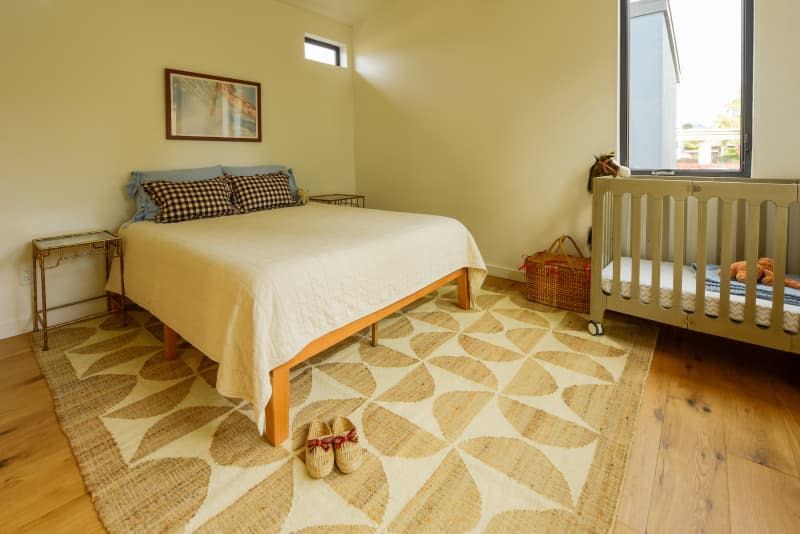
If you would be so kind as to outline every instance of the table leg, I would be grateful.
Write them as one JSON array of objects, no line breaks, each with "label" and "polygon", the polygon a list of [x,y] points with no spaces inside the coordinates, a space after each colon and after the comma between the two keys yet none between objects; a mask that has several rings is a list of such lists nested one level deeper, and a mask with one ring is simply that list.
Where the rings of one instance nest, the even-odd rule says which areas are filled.
[{"label": "table leg", "polygon": [[37,268],[36,264],[37,260],[37,251],[35,246],[32,246],[32,266],[31,271],[32,293],[32,302],[33,324],[33,332],[38,332],[39,328],[38,311],[38,296],[37,291],[38,287],[37,282]]},{"label": "table leg", "polygon": [[[109,241],[104,242],[105,274],[105,278],[107,282],[110,273],[109,256]],[[107,311],[112,311],[111,295],[107,290],[106,292]]]},{"label": "table leg", "polygon": [[371,325],[371,346],[375,348],[378,344],[378,323],[377,321]]},{"label": "table leg", "polygon": [[121,239],[116,244],[116,250],[119,260],[120,279],[121,297],[121,305],[123,322],[123,326],[127,326],[126,304],[125,300],[124,267],[123,253]]},{"label": "table leg", "polygon": [[43,339],[43,350],[45,351],[49,350],[48,341],[48,329],[47,310],[45,266],[44,257],[40,254],[38,258],[39,262],[41,287],[42,297],[41,296],[42,304],[42,317]]}]

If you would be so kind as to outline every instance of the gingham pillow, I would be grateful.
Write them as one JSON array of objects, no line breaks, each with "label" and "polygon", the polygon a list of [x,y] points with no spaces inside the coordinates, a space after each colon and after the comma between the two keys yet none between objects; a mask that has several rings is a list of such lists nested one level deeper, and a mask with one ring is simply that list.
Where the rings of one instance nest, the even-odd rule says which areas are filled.
[{"label": "gingham pillow", "polygon": [[226,178],[219,177],[206,180],[181,182],[153,181],[142,184],[142,188],[153,200],[159,208],[159,212],[154,221],[158,223],[166,223],[228,215],[238,212],[231,202],[231,196],[232,186]]},{"label": "gingham pillow", "polygon": [[292,206],[296,205],[296,201],[290,187],[289,176],[283,172],[265,174],[258,174],[251,176],[244,176],[228,177],[233,189],[232,200],[235,207],[241,212],[247,212]]}]

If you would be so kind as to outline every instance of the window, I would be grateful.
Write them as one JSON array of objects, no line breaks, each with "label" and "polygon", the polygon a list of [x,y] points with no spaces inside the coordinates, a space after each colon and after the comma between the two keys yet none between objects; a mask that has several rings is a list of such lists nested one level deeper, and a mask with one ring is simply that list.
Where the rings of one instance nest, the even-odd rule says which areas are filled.
[{"label": "window", "polygon": [[311,60],[335,66],[342,66],[342,46],[313,37],[305,36],[305,58]]},{"label": "window", "polygon": [[749,176],[751,164],[753,0],[621,0],[621,90],[620,159],[634,174],[718,176]]}]

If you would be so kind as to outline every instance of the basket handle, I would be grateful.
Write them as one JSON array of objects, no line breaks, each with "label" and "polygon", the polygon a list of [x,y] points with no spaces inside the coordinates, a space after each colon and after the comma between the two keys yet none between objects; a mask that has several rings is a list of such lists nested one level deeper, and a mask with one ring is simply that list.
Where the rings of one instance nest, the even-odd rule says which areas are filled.
[{"label": "basket handle", "polygon": [[580,258],[583,259],[584,257],[581,251],[572,237],[565,234],[556,239],[551,245],[547,251],[547,252],[551,254],[555,253],[558,248],[565,258],[569,267],[572,271],[576,270],[564,246],[564,242],[567,240],[571,241],[573,247],[577,252]]},{"label": "basket handle", "polygon": [[571,236],[565,234],[556,239],[551,245],[547,251],[549,253],[554,253],[557,247],[563,255],[568,256],[569,255],[564,247],[564,241],[569,240],[572,244],[573,248],[578,252],[579,257],[583,259],[584,257],[581,251],[574,240]]}]

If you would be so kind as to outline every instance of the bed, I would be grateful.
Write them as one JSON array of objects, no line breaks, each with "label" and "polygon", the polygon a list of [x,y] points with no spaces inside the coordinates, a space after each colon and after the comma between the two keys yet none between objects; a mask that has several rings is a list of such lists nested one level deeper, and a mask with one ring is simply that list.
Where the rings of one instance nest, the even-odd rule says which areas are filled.
[{"label": "bed", "polygon": [[[794,293],[783,285],[798,241],[798,224],[790,214],[800,200],[800,180],[720,180],[696,178],[620,179],[605,177],[594,181],[592,281],[588,331],[595,335],[603,335],[603,313],[610,310],[711,334],[800,354],[800,305]],[[756,282],[756,269],[749,269],[744,283],[731,282],[727,276],[731,262],[744,259],[752,266],[764,255],[775,259],[775,281],[770,287]]]},{"label": "bed", "polygon": [[[125,258],[124,284],[127,296],[165,323],[165,354],[174,356],[177,334],[219,364],[217,388],[221,394],[249,400],[255,408],[257,428],[274,446],[287,439],[289,427],[289,368],[369,326],[442,285],[456,282],[459,307],[467,308],[486,275],[486,267],[471,234],[460,222],[446,217],[334,206],[313,202],[308,205],[168,224],[140,220],[121,229]],[[112,291],[119,287],[119,279],[111,277],[107,288]]]}]

